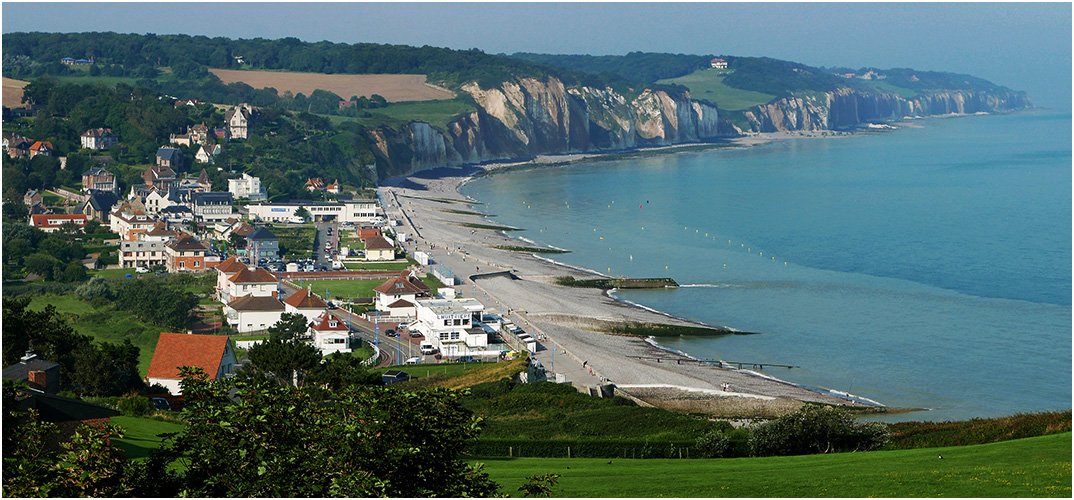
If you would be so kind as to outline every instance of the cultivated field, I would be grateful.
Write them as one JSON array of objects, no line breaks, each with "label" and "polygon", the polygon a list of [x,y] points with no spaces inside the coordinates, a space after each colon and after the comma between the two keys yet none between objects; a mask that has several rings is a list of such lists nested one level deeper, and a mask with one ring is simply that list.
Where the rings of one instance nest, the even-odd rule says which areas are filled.
[{"label": "cultivated field", "polygon": [[2,101],[4,106],[11,108],[22,106],[21,101],[23,94],[23,89],[29,82],[3,77],[2,80]]},{"label": "cultivated field", "polygon": [[747,109],[754,106],[772,101],[776,96],[759,92],[739,89],[723,84],[724,77],[730,72],[727,70],[703,69],[688,75],[676,78],[660,80],[656,83],[667,84],[678,84],[688,87],[692,98],[708,100],[717,104],[721,110],[734,111]]},{"label": "cultivated field", "polygon": [[450,99],[454,97],[453,93],[445,89],[426,84],[426,75],[398,74],[334,75],[311,73],[209,69],[225,83],[243,82],[257,89],[268,87],[274,88],[281,94],[289,89],[294,94],[302,93],[308,97],[316,88],[332,92],[345,99],[355,96],[369,97],[373,94],[379,94],[390,102],[416,101]]}]

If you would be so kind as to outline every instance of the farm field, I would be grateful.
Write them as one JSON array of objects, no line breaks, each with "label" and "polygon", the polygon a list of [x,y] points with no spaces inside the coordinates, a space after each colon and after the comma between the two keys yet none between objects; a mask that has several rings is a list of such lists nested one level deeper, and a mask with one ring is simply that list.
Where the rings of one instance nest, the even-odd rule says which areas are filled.
[{"label": "farm field", "polygon": [[444,99],[392,104],[386,107],[366,110],[369,116],[347,117],[332,115],[320,115],[329,119],[332,123],[337,125],[344,121],[355,121],[367,127],[387,126],[394,127],[413,121],[419,121],[441,129],[460,115],[476,111],[476,107],[471,103],[456,99]]},{"label": "farm field", "polygon": [[553,490],[553,496],[584,498],[613,497],[1071,497],[1071,433],[1065,433],[990,444],[959,447],[782,457],[720,459],[580,459],[554,458],[472,459],[471,463],[482,463],[492,479],[503,486],[502,492],[510,496],[522,497],[517,487],[533,474],[556,473],[562,476]]},{"label": "farm field", "polygon": [[727,70],[705,69],[677,78],[660,80],[656,83],[665,84],[679,84],[689,88],[691,97],[716,103],[721,110],[732,111],[744,110],[754,106],[772,101],[776,96],[759,92],[739,89],[723,84],[724,77],[728,74]]},{"label": "farm field", "polygon": [[22,106],[21,101],[23,94],[23,89],[29,82],[3,77],[2,80],[2,99],[3,105],[12,108]]},{"label": "farm field", "polygon": [[373,94],[380,95],[390,102],[436,100],[453,98],[454,94],[448,90],[426,84],[426,75],[402,74],[331,75],[325,74],[289,72],[210,69],[223,83],[243,82],[256,89],[268,87],[275,88],[279,94],[289,90],[294,94],[302,93],[309,96],[316,88],[332,92],[345,99],[355,96],[369,97]]}]

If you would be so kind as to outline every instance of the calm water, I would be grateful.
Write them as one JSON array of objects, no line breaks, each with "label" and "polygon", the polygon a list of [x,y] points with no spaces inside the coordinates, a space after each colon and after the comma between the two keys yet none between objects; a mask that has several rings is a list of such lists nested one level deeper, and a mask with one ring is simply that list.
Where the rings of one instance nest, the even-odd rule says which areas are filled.
[{"label": "calm water", "polygon": [[525,238],[573,250],[557,259],[610,274],[643,277],[670,277],[687,286],[668,290],[618,292],[617,297],[690,319],[755,332],[760,335],[663,341],[664,345],[703,358],[799,365],[801,369],[765,371],[784,380],[854,393],[890,405],[934,409],[897,418],[945,420],[1071,407],[1071,114],[1037,111],[1003,116],[981,116],[919,121],[891,133],[856,138],[781,141],[750,149],[679,154],[497,175],[467,184],[464,193],[484,202],[496,222],[527,228]]}]

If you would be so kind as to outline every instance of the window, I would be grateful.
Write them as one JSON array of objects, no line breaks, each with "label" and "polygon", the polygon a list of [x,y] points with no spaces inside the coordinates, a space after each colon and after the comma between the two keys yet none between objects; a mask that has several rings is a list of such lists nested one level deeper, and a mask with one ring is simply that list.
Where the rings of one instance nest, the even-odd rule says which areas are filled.
[{"label": "window", "polygon": [[439,339],[443,341],[448,339],[448,332],[440,332],[439,335]]},{"label": "window", "polygon": [[444,326],[451,326],[451,320],[449,319],[445,319],[444,322]]},{"label": "window", "polygon": [[461,337],[460,336],[459,332],[451,332],[450,338],[452,339],[450,340],[457,340]]},{"label": "window", "polygon": [[462,320],[460,319],[454,319],[454,326],[459,326],[462,324]]}]

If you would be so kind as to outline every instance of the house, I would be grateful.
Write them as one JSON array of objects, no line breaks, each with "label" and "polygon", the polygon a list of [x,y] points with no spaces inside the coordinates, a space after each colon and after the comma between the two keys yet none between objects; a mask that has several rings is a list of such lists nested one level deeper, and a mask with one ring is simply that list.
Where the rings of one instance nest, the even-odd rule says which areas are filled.
[{"label": "house", "polygon": [[387,312],[390,317],[416,317],[415,303],[419,297],[430,297],[430,288],[420,280],[408,272],[403,273],[386,281],[373,290],[377,294],[374,301],[375,307],[378,311]]},{"label": "house", "polygon": [[10,138],[5,136],[5,149],[7,149],[9,157],[13,159],[21,158],[29,156],[29,148],[35,142],[27,138],[14,133]]},{"label": "house", "polygon": [[93,167],[82,174],[82,192],[99,191],[105,191],[118,193],[118,184],[114,174],[100,167]]},{"label": "house", "polygon": [[[142,177],[147,187],[159,190],[166,190],[171,188],[177,186],[178,182],[176,174],[171,165],[163,165],[159,163],[161,151],[158,151],[158,164],[148,169],[143,173]],[[171,157],[179,151],[173,148],[161,148],[162,151],[166,149],[172,152],[166,153]]]},{"label": "house", "polygon": [[259,267],[251,269],[244,266],[229,277],[219,293],[220,298],[222,303],[229,303],[238,298],[248,296],[276,298],[279,294],[279,281],[277,277],[268,271]]},{"label": "house", "polygon": [[147,375],[148,385],[159,384],[167,388],[172,395],[182,394],[180,368],[185,366],[201,368],[210,380],[220,379],[232,374],[237,360],[228,336],[173,333],[162,332],[158,340]]},{"label": "house", "polygon": [[174,107],[178,108],[185,105],[195,107],[200,103],[197,99],[190,99],[188,100],[178,100],[174,103]]},{"label": "house", "polygon": [[101,150],[110,148],[114,146],[118,143],[118,138],[110,128],[96,128],[89,129],[81,135],[80,139],[81,143],[81,147],[94,150]]},{"label": "house", "polygon": [[165,247],[168,242],[156,240],[140,240],[136,241],[120,241],[119,264],[120,268],[133,268],[142,267],[149,269],[159,265],[167,266],[165,252]]},{"label": "house", "polygon": [[305,289],[300,289],[283,300],[286,312],[294,314],[300,314],[306,317],[308,321],[316,321],[318,317],[328,309],[327,303],[315,294]]},{"label": "house", "polygon": [[247,173],[243,173],[240,179],[228,179],[228,191],[237,199],[245,198],[253,201],[267,199],[267,194],[264,188],[262,188],[260,178],[251,176]]},{"label": "house", "polygon": [[38,191],[33,189],[29,189],[24,195],[23,203],[28,207],[32,207],[33,205],[38,204],[43,202],[43,197]]},{"label": "house", "polygon": [[51,156],[54,150],[53,145],[48,141],[37,141],[29,147],[29,157],[32,158],[39,154],[45,156]]},{"label": "house", "polygon": [[206,269],[206,256],[210,247],[194,237],[184,234],[175,240],[165,245],[165,259],[168,272],[201,271]]},{"label": "house", "polygon": [[215,268],[217,272],[217,284],[214,290],[217,300],[225,304],[232,299],[226,295],[231,278],[240,271],[247,269],[247,266],[241,262],[234,255],[222,262]]},{"label": "house", "polygon": [[410,325],[410,329],[419,331],[425,336],[425,340],[430,343],[446,357],[451,358],[472,355],[476,352],[486,350],[488,346],[488,335],[483,328],[474,325],[474,320],[479,320],[485,307],[476,299],[467,298],[465,299],[424,299],[416,301],[416,321]]},{"label": "house", "polygon": [[61,443],[69,442],[74,433],[83,425],[100,428],[110,424],[110,418],[121,415],[119,411],[100,405],[82,400],[51,394],[32,388],[21,392],[15,396],[15,403],[24,411],[35,410],[39,421],[53,423],[59,432],[45,437],[46,446],[55,449],[62,449]]},{"label": "house", "polygon": [[2,376],[4,380],[27,381],[30,387],[49,394],[58,394],[60,387],[60,365],[55,363],[38,358],[33,352],[27,351],[17,364],[4,368],[2,372]]},{"label": "house", "polygon": [[366,260],[372,261],[395,260],[395,248],[394,244],[390,242],[382,236],[377,237],[367,238],[363,240],[365,247],[365,256]]},{"label": "house", "polygon": [[211,223],[222,221],[234,216],[234,210],[232,204],[232,195],[228,192],[196,192],[191,194],[191,202],[193,214],[196,221],[201,221]]},{"label": "house", "polygon": [[103,224],[109,223],[109,216],[113,209],[120,201],[118,195],[111,191],[91,191],[82,207],[82,213],[90,219],[99,221]]},{"label": "house", "polygon": [[181,189],[187,190],[193,193],[207,193],[212,191],[211,182],[205,169],[203,169],[197,178],[192,178],[188,176],[185,176],[178,181],[178,188]]},{"label": "house", "polygon": [[215,128],[210,131],[211,135],[215,137],[216,141],[219,143],[227,143],[230,136],[229,129],[225,127],[221,127],[219,128]]},{"label": "house", "polygon": [[241,139],[247,139],[249,127],[259,113],[256,109],[246,103],[230,109],[225,113],[225,119],[229,132],[230,138]]},{"label": "house", "polygon": [[319,178],[309,178],[304,185],[305,189],[309,191],[325,191],[326,187],[323,181]]},{"label": "house", "polygon": [[188,134],[190,137],[193,144],[206,144],[209,142],[209,138],[211,134],[211,129],[203,121],[202,123],[193,125],[188,128]]},{"label": "house", "polygon": [[191,146],[191,140],[189,134],[169,134],[169,144],[177,145],[182,145]]},{"label": "house", "polygon": [[136,239],[137,233],[149,231],[153,226],[155,222],[145,211],[136,204],[128,202],[123,202],[116,206],[112,211],[109,217],[109,222],[110,230],[119,235],[122,240],[132,241]]},{"label": "house", "polygon": [[279,256],[279,238],[272,233],[265,227],[259,227],[252,233],[245,237],[247,242],[246,255],[251,263],[264,258],[275,258]]},{"label": "house", "polygon": [[715,58],[710,61],[711,67],[717,69],[727,69],[728,65],[727,61],[721,58]]},{"label": "house", "polygon": [[363,240],[369,238],[381,237],[382,235],[380,228],[358,228],[356,231],[356,237]]},{"label": "house", "polygon": [[222,150],[222,146],[215,144],[202,144],[195,156],[195,160],[201,163],[206,163],[210,164],[214,163],[215,158]]},{"label": "house", "polygon": [[[216,231],[220,239],[229,239],[233,233],[244,239],[257,229],[245,221],[241,221],[231,218],[216,224]],[[245,251],[244,247],[237,250]],[[233,222],[228,223],[229,220]]]},{"label": "house", "polygon": [[184,205],[172,205],[162,209],[158,212],[158,216],[170,223],[187,223],[194,220],[193,213],[190,208]]},{"label": "house", "polygon": [[30,225],[42,230],[47,233],[55,232],[60,230],[64,224],[69,222],[78,226],[80,231],[87,221],[86,215],[82,214],[35,214],[30,216],[31,220]]},{"label": "house", "polygon": [[156,165],[173,169],[173,178],[175,169],[182,169],[184,165],[184,160],[182,152],[176,148],[166,146],[159,148],[156,154]]},{"label": "house", "polygon": [[233,300],[223,308],[227,322],[233,328],[240,333],[265,330],[279,321],[281,316],[285,311],[285,306],[275,297],[270,297],[247,295]]},{"label": "house", "polygon": [[342,185],[338,182],[338,178],[334,182],[326,186],[326,191],[331,194],[339,194],[342,190]]},{"label": "house", "polygon": [[324,311],[310,323],[309,330],[314,346],[318,348],[323,356],[338,352],[351,353],[350,342],[350,329],[345,322],[327,311]]}]

